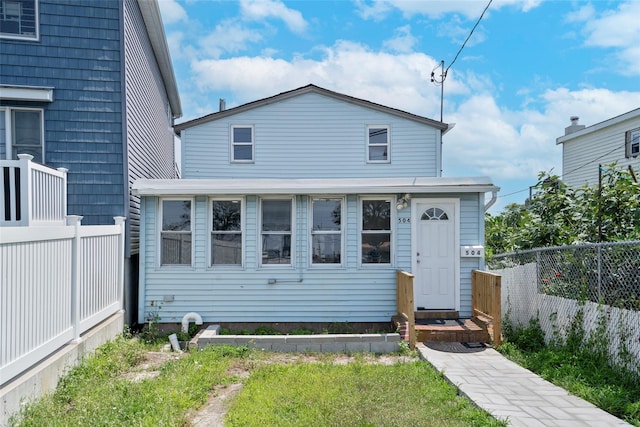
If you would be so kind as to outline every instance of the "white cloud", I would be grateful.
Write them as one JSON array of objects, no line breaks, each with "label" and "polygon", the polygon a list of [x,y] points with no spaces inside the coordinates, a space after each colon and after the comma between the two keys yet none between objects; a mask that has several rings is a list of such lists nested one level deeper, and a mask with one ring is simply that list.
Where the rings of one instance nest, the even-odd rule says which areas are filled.
[{"label": "white cloud", "polygon": [[[376,21],[382,20],[395,9],[400,10],[405,17],[411,17],[415,15],[422,15],[432,18],[440,18],[448,14],[458,14],[462,15],[467,19],[477,19],[487,5],[489,1],[440,1],[418,1],[396,0],[374,0],[368,4],[365,0],[358,0],[356,4],[358,12],[363,19],[370,19]],[[487,12],[507,6],[517,7],[525,13],[539,6],[543,0],[497,0],[492,3]]]},{"label": "white cloud", "polygon": [[280,1],[274,0],[241,0],[240,5],[243,18],[250,20],[260,21],[269,18],[281,19],[290,30],[295,33],[300,34],[304,33],[308,26],[307,22],[299,11],[289,8]]},{"label": "white cloud", "polygon": [[583,11],[582,9],[575,14],[568,16],[569,20],[584,22],[585,46],[619,49],[615,54],[618,64],[612,67],[612,71],[627,75],[640,75],[640,26],[637,19],[640,15],[640,1],[630,1],[619,5],[616,10],[608,10],[599,16],[595,16],[592,10]]},{"label": "white cloud", "polygon": [[[201,90],[233,92],[237,100],[228,100],[228,105],[243,103],[312,83],[332,90],[429,117],[439,116],[440,89],[430,83],[430,73],[437,63],[434,59],[421,53],[394,54],[372,51],[365,46],[354,42],[339,41],[333,46],[324,48],[323,58],[319,60],[295,57],[289,61],[265,57],[238,57],[220,60],[214,59],[193,62],[192,69]],[[451,75],[447,80],[447,93],[458,94],[469,90]]]},{"label": "white cloud", "polygon": [[237,53],[247,48],[247,44],[261,41],[262,37],[260,33],[246,27],[240,23],[234,20],[226,20],[217,25],[213,31],[198,41],[201,49],[204,54],[214,58],[218,58],[225,53]]},{"label": "white cloud", "polygon": [[176,0],[160,0],[158,3],[161,13],[162,18],[164,23],[168,25],[177,23],[182,22],[188,22],[188,17],[187,13],[182,6],[178,4]]},{"label": "white cloud", "polygon": [[410,25],[406,25],[396,29],[394,37],[388,40],[384,41],[383,46],[388,49],[400,53],[407,53],[412,52],[414,47],[418,41],[416,37],[411,34],[411,29]]}]

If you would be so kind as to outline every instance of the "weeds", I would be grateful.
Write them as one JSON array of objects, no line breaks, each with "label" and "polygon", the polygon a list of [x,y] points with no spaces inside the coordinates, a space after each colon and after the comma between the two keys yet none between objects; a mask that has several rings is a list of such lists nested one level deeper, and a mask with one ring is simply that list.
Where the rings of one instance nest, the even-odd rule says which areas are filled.
[{"label": "weeds", "polygon": [[505,356],[549,381],[586,400],[606,411],[636,426],[640,427],[640,375],[623,367],[611,365],[606,350],[608,346],[608,337],[606,333],[605,314],[601,312],[596,329],[590,336],[586,336],[583,325],[583,315],[580,309],[573,320],[565,339],[555,329],[550,345],[544,345],[544,333],[537,318],[531,320],[528,327],[515,327],[511,325],[504,329],[509,332],[504,343],[499,347],[499,351]]}]

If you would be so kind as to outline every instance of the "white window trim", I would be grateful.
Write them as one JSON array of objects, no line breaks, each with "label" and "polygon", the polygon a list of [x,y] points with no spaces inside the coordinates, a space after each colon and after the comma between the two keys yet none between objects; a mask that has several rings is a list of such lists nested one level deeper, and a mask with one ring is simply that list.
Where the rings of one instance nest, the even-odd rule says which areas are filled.
[{"label": "white window trim", "polygon": [[[231,124],[230,127],[229,137],[230,145],[230,162],[233,163],[246,164],[250,164],[255,162],[255,129],[254,125],[250,124]],[[234,143],[234,128],[251,128],[251,143]],[[234,148],[236,145],[241,146],[251,146],[251,160],[240,159],[238,160],[235,159],[235,152]]]},{"label": "white window trim", "polygon": [[39,0],[34,0],[35,25],[35,35],[28,35],[5,33],[0,33],[0,39],[10,39],[21,40],[38,41],[40,40],[39,25]]},{"label": "white window trim", "polygon": [[[246,220],[246,201],[244,196],[226,196],[224,197],[210,197],[208,203],[208,223],[209,234],[208,243],[208,268],[213,269],[240,269],[244,268],[245,263],[246,235],[245,231],[246,227],[245,218]],[[217,201],[239,201],[241,204],[240,215],[241,213],[240,231],[242,248],[241,253],[241,260],[240,264],[212,264],[212,242],[214,230],[213,229],[213,203]],[[226,232],[229,234],[238,234],[238,232]],[[217,232],[220,233],[225,234],[225,232]]]},{"label": "white window trim", "polygon": [[640,128],[636,128],[625,132],[625,157],[629,159],[634,158],[638,158],[639,154],[632,155],[632,137],[636,135],[639,139],[640,137]]},{"label": "white window trim", "polygon": [[[157,210],[158,214],[157,227],[157,267],[164,269],[192,269],[195,264],[195,254],[194,250],[195,246],[194,216],[195,206],[195,199],[191,197],[164,197],[158,199],[158,206]],[[163,216],[163,201],[191,201],[190,221],[191,227],[190,226],[191,240],[191,264],[162,264],[162,250]]]},{"label": "white window trim", "polygon": [[[309,222],[308,233],[309,237],[308,252],[310,266],[317,268],[332,268],[343,267],[345,264],[345,259],[346,255],[345,250],[345,228],[346,200],[344,195],[337,195],[333,196],[329,195],[323,195],[321,196],[309,196],[308,211]],[[323,200],[326,199],[340,200],[341,206],[340,232],[332,231],[323,232],[319,231],[313,232],[313,200]],[[341,261],[340,263],[313,263],[313,234],[319,235],[326,234],[339,234],[341,239],[340,249],[341,251],[340,257]]]},{"label": "white window trim", "polygon": [[4,116],[5,134],[5,159],[10,160],[12,159],[11,155],[13,150],[13,137],[12,133],[13,125],[12,121],[13,111],[36,111],[40,113],[40,126],[41,130],[40,137],[40,144],[42,151],[42,164],[46,164],[44,133],[45,135],[44,122],[44,110],[41,108],[15,107],[5,106],[0,107],[0,111],[5,112]]},{"label": "white window trim", "polygon": [[[365,133],[366,148],[365,152],[366,158],[366,163],[384,164],[391,163],[391,129],[390,125],[367,125]],[[387,140],[386,144],[370,144],[369,137],[369,131],[373,128],[383,128],[387,130]],[[386,145],[387,149],[387,159],[383,160],[370,160],[370,147],[381,147]]]},{"label": "white window trim", "polygon": [[[357,254],[358,260],[358,266],[361,268],[389,268],[395,266],[395,252],[396,248],[395,235],[395,231],[397,219],[397,215],[395,207],[396,201],[396,197],[387,195],[377,195],[358,197],[358,250]],[[362,237],[363,233],[362,222],[363,219],[362,202],[366,200],[375,200],[388,201],[390,204],[391,219],[390,217],[390,241],[391,245],[390,252],[390,263],[386,264],[380,263],[362,263]],[[382,231],[380,230],[370,232],[373,233],[378,233]]]},{"label": "white window trim", "polygon": [[[258,245],[257,250],[258,264],[260,268],[266,268],[270,269],[275,268],[283,268],[294,269],[297,258],[295,244],[296,246],[296,198],[293,196],[286,196],[282,196],[264,197],[260,197],[258,207],[258,226],[257,230],[258,236]],[[290,236],[291,234],[290,260],[290,264],[263,264],[262,261],[263,233],[262,229],[263,207],[263,200],[291,200],[291,229]]]}]

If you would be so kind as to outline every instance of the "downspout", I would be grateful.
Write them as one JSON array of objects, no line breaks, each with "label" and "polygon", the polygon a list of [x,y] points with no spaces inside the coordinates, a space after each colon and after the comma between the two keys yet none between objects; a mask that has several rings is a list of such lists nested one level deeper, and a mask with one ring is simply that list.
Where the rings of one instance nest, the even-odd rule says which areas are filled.
[{"label": "downspout", "polygon": [[497,191],[492,191],[492,196],[490,200],[485,204],[484,209],[485,212],[494,205],[497,200]]}]

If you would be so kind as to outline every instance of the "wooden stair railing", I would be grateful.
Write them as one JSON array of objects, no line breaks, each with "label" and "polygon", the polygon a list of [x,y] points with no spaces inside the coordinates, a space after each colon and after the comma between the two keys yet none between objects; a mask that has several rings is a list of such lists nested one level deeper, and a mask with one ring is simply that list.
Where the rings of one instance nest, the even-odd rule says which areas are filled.
[{"label": "wooden stair railing", "polygon": [[473,270],[472,275],[472,316],[488,324],[488,331],[494,345],[500,345],[502,340],[501,331],[501,276],[490,272],[478,270]]}]

